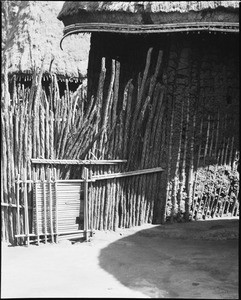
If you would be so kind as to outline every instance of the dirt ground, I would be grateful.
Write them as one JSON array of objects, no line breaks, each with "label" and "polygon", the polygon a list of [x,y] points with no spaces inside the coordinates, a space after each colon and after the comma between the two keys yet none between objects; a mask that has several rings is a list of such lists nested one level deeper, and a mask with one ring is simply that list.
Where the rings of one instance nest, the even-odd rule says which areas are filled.
[{"label": "dirt ground", "polygon": [[128,229],[121,229],[116,232],[96,232],[91,242],[76,242],[64,241],[58,244],[51,244],[36,246],[9,247],[2,244],[1,298],[73,297],[102,297],[139,298],[169,298],[238,299],[238,252],[239,222],[238,218],[219,220],[210,220],[186,223],[159,225],[146,225]]}]

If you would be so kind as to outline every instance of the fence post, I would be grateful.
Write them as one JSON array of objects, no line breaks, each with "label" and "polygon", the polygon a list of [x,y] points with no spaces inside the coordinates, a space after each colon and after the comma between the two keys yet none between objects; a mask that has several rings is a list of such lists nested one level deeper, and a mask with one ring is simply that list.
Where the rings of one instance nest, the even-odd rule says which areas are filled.
[{"label": "fence post", "polygon": [[49,204],[50,220],[50,226],[51,240],[52,244],[54,241],[53,224],[53,216],[52,205],[53,207],[52,199],[53,201],[52,196],[52,192],[51,179],[52,173],[50,167],[48,170],[48,177],[49,199]]},{"label": "fence post", "polygon": [[23,176],[24,190],[24,207],[25,223],[25,233],[27,237],[27,246],[29,246],[29,224],[28,207],[27,190],[27,181],[26,170],[25,168],[23,174],[24,178]]},{"label": "fence post", "polygon": [[[93,237],[93,219],[94,203],[92,194],[93,186],[91,182],[90,184],[90,191],[89,198],[90,198],[89,200],[91,204],[90,219],[91,217],[90,224],[90,236]],[[90,165],[89,177],[91,181],[92,179],[92,167]]]},{"label": "fence post", "polygon": [[84,188],[84,224],[85,238],[87,242],[88,240],[88,176],[89,172],[87,168],[85,166],[83,170]]},{"label": "fence post", "polygon": [[34,181],[35,197],[36,213],[36,228],[37,242],[38,246],[40,242],[39,235],[39,213],[38,208],[37,193],[37,187],[36,183],[37,177],[36,179],[37,175],[35,171],[34,174]]},{"label": "fence post", "polygon": [[58,204],[57,189],[58,189],[57,186],[57,172],[55,167],[54,169],[54,179],[55,195],[55,202],[56,200],[55,205],[56,213],[55,222],[55,226],[56,240],[55,238],[57,244],[58,242]]},{"label": "fence post", "polygon": [[[17,175],[16,188],[16,193],[17,209],[17,235],[20,235],[20,214],[19,199],[20,181],[19,183],[20,179],[20,174]],[[19,238],[17,238],[17,243],[19,246]]]}]

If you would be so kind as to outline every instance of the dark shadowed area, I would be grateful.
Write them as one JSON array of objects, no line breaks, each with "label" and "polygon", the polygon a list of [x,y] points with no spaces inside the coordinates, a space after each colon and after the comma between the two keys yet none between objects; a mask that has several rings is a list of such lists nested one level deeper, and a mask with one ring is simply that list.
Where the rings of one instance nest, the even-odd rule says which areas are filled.
[{"label": "dark shadowed area", "polygon": [[100,266],[118,279],[124,285],[132,289],[143,292],[147,297],[170,298],[238,299],[238,220],[226,220],[215,220],[158,226],[143,230],[112,243],[107,247],[101,250],[99,258]]}]

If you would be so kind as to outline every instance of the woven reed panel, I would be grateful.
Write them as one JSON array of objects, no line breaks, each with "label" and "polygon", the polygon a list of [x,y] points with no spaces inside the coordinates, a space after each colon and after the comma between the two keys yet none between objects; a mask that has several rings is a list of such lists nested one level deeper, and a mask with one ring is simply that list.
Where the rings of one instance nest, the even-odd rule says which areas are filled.
[{"label": "woven reed panel", "polygon": [[[58,234],[70,231],[74,232],[83,229],[84,217],[83,213],[84,209],[83,196],[83,189],[81,183],[58,183],[56,187],[52,182],[51,184],[51,188],[49,188],[49,183],[36,183],[36,187],[34,191],[34,215],[33,219],[34,223],[34,232],[39,235],[50,234],[51,230],[51,210],[52,212],[52,227],[55,234],[58,228]],[[52,210],[50,203],[50,192],[52,199]],[[44,203],[44,194],[45,192],[46,205],[46,209]],[[58,224],[56,224],[56,216],[58,219]],[[37,213],[36,210],[36,202],[37,204]],[[56,204],[56,197],[57,199],[57,207]]]},{"label": "woven reed panel", "polygon": [[[62,233],[68,231],[73,231],[83,229],[84,219],[84,208],[83,191],[83,187],[81,183],[58,183],[57,189],[58,211],[58,233]],[[76,222],[79,217],[79,224]]]}]

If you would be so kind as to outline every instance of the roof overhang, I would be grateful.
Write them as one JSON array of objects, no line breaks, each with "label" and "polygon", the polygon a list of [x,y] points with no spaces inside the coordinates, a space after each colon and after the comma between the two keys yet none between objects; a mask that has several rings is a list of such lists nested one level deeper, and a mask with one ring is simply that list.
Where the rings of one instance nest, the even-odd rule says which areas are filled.
[{"label": "roof overhang", "polygon": [[239,33],[239,23],[233,22],[188,22],[184,23],[158,24],[141,25],[106,23],[78,23],[65,26],[64,31],[64,35],[62,39],[61,38],[60,46],[62,50],[62,42],[64,38],[72,34],[75,34],[87,32],[89,33],[94,32],[119,33],[120,34],[142,34],[161,33],[196,32],[204,32],[202,31],[211,32],[234,33]]}]

